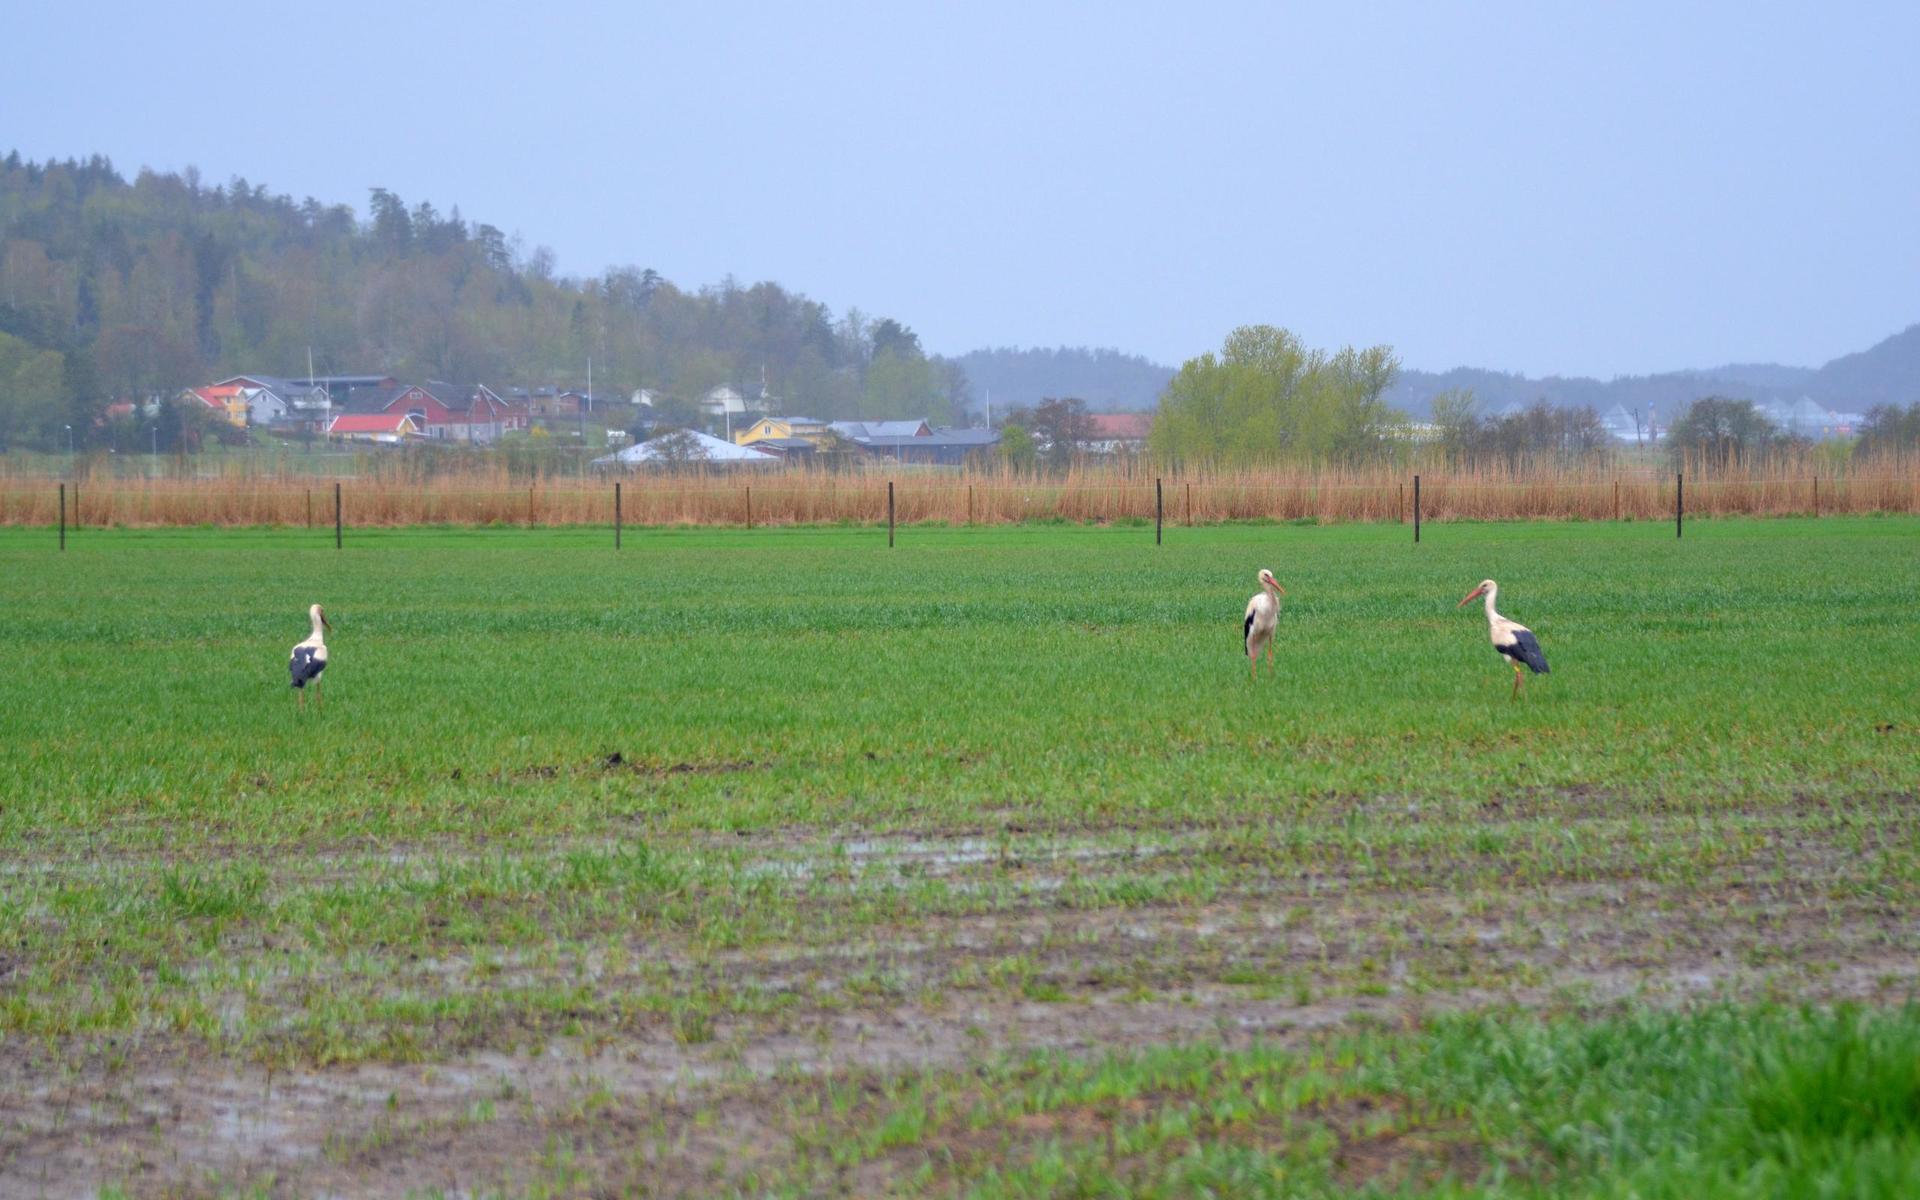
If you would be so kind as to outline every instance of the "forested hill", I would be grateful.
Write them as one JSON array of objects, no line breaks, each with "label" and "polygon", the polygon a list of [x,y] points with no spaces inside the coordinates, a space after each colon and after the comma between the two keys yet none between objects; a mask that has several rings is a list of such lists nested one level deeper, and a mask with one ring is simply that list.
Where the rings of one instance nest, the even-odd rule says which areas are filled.
[{"label": "forested hill", "polygon": [[850,309],[840,314],[776,283],[723,283],[689,291],[643,267],[617,267],[586,279],[559,276],[550,250],[525,248],[492,225],[375,187],[365,219],[347,204],[295,199],[239,178],[209,187],[194,173],[143,171],[127,180],[104,158],[33,164],[14,153],[0,161],[0,443],[41,440],[65,423],[79,425],[109,399],[164,392],[240,372],[304,375],[309,347],[319,373],[389,373],[404,379],[480,380],[492,385],[582,384],[590,355],[596,390],[624,395],[641,386],[686,401],[724,383],[757,397],[763,385],[788,410],[826,418],[926,416],[949,420],[967,405],[965,376],[955,364],[925,355],[910,327]]},{"label": "forested hill", "polygon": [[1034,406],[1046,398],[1081,398],[1093,412],[1154,408],[1175,370],[1113,349],[1061,348],[1055,349],[983,349],[961,355],[955,360],[965,371],[977,404],[990,400],[996,411]]},{"label": "forested hill", "polygon": [[1837,358],[1816,369],[1755,363],[1609,379],[1553,377],[1539,378],[1468,368],[1439,373],[1405,370],[1385,395],[1389,404],[1423,418],[1430,414],[1432,398],[1448,390],[1471,390],[1485,412],[1497,412],[1515,402],[1524,405],[1543,398],[1559,406],[1591,406],[1602,413],[1618,403],[1632,409],[1653,404],[1660,413],[1676,414],[1694,400],[1711,395],[1762,402],[1794,402],[1806,397],[1838,411],[1863,412],[1882,404],[1908,405],[1920,399],[1920,325],[1913,325],[1866,350]]}]

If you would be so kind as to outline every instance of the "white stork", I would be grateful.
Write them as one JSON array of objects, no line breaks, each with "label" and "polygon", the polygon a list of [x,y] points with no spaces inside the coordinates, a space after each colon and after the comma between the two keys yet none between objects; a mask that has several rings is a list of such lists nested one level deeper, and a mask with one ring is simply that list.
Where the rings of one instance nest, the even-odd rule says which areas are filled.
[{"label": "white stork", "polygon": [[1494,649],[1507,660],[1514,670],[1513,696],[1521,690],[1525,667],[1537,674],[1549,673],[1550,669],[1538,640],[1528,628],[1498,613],[1495,607],[1498,588],[1494,580],[1485,579],[1455,607],[1461,607],[1477,597],[1485,595],[1484,606],[1489,626],[1489,636]]},{"label": "white stork", "polygon": [[323,629],[331,629],[321,605],[313,604],[309,610],[311,634],[292,648],[289,663],[292,688],[300,691],[299,706],[304,709],[305,686],[313,682],[317,705],[324,705],[319,681],[328,661],[328,650],[324,642]]},{"label": "white stork", "polygon": [[1285,590],[1278,584],[1270,570],[1262,568],[1257,575],[1262,589],[1248,601],[1244,613],[1243,636],[1245,651],[1249,659],[1250,677],[1257,679],[1257,663],[1262,647],[1266,650],[1269,666],[1273,661],[1272,639],[1276,628],[1279,604],[1276,594],[1285,596]]}]

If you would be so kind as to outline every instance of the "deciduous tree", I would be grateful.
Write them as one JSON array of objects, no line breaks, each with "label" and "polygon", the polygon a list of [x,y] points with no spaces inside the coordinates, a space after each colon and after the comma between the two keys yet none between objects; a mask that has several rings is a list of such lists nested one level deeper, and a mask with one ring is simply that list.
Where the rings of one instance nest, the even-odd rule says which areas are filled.
[{"label": "deciduous tree", "polygon": [[1170,461],[1239,465],[1275,461],[1356,460],[1385,452],[1394,417],[1381,398],[1399,368],[1390,348],[1344,349],[1332,355],[1305,347],[1297,336],[1276,326],[1244,326],[1230,334],[1219,353],[1207,353],[1184,364],[1165,392],[1149,443],[1155,455]]},{"label": "deciduous tree", "polygon": [[1767,420],[1749,400],[1712,396],[1694,401],[1672,426],[1667,441],[1677,459],[1690,460],[1713,466],[1725,466],[1736,461],[1754,459],[1790,443],[1790,437]]}]

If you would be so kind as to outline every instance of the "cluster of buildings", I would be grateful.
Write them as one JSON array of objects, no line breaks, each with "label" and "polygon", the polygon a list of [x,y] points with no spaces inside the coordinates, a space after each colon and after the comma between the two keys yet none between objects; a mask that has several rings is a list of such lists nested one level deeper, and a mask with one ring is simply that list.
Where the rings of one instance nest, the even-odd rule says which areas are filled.
[{"label": "cluster of buildings", "polygon": [[[595,398],[586,392],[556,388],[495,390],[481,383],[404,382],[390,375],[330,375],[295,378],[246,373],[185,390],[176,397],[177,403],[204,407],[216,419],[240,429],[349,442],[397,445],[414,441],[483,446],[542,425],[567,428],[595,413]],[[725,437],[680,430],[626,448],[598,461],[605,466],[690,461],[755,465],[827,458],[865,458],[924,465],[958,465],[999,445],[1002,435],[994,430],[933,425],[928,420],[831,421],[802,416],[754,415],[736,390],[720,386],[703,398],[700,409]],[[1141,451],[1152,424],[1150,413],[1092,415],[1083,449],[1093,454],[1122,454]],[[643,390],[631,397],[634,412],[644,415],[654,397]],[[615,445],[627,438],[623,431],[609,430],[608,441]],[[627,401],[616,401],[624,416]]]},{"label": "cluster of buildings", "polygon": [[773,465],[790,461],[811,461],[820,456],[855,456],[914,464],[959,465],[975,452],[988,451],[1000,444],[1000,434],[993,430],[934,426],[924,419],[873,421],[828,421],[802,416],[762,416],[734,433],[731,440],[695,433],[677,432],[657,437],[597,460],[601,466],[646,466],[693,462],[746,466]]},{"label": "cluster of buildings", "polygon": [[459,384],[437,381],[409,385],[385,375],[340,375],[293,379],[264,375],[241,375],[182,392],[180,403],[203,406],[218,418],[240,429],[256,428],[291,435],[318,435],[337,440],[395,443],[416,439],[469,444],[488,444],[511,432],[528,430],[536,417],[577,416],[592,400],[582,394],[552,390],[535,393],[513,391],[504,396],[483,384]]},{"label": "cluster of buildings", "polygon": [[[1866,421],[1864,414],[1829,410],[1809,398],[1804,397],[1796,402],[1756,402],[1754,410],[1781,431],[1800,438],[1816,440],[1853,436]],[[1650,444],[1663,440],[1668,431],[1651,404],[1641,413],[1622,405],[1616,405],[1600,415],[1599,420],[1610,436],[1623,443]]]},{"label": "cluster of buildings", "polygon": [[[1755,411],[1780,430],[1796,437],[1814,440],[1854,436],[1867,419],[1863,414],[1828,410],[1807,397],[1795,402],[1755,402]],[[1617,404],[1598,415],[1599,424],[1611,438],[1619,442],[1640,445],[1651,445],[1666,439],[1673,416],[1662,416],[1651,403],[1643,409]],[[1408,425],[1408,436],[1415,441],[1432,440],[1440,435],[1438,427],[1430,423],[1417,422]],[[1519,416],[1527,411],[1527,405],[1515,401],[1489,414],[1495,420]]]},{"label": "cluster of buildings", "polygon": [[869,456],[895,461],[955,465],[963,463],[969,454],[997,446],[1001,436],[992,430],[933,426],[923,419],[870,421],[824,421],[806,417],[767,417],[760,418],[734,436],[736,444],[785,457],[808,457],[826,448],[849,443]]},{"label": "cluster of buildings", "polygon": [[[597,460],[600,466],[654,466],[693,462],[753,467],[840,454],[901,463],[929,465],[962,465],[972,456],[998,448],[1002,434],[988,429],[935,426],[923,419],[864,421],[831,421],[802,416],[759,416],[732,433],[731,440],[681,432],[655,438]],[[1091,415],[1082,452],[1106,455],[1142,452],[1152,425],[1151,413]]]},{"label": "cluster of buildings", "polygon": [[1809,398],[1804,397],[1795,403],[1769,402],[1756,404],[1756,410],[1776,426],[1793,435],[1815,440],[1837,437],[1848,437],[1858,433],[1867,420],[1866,414],[1827,409]]}]

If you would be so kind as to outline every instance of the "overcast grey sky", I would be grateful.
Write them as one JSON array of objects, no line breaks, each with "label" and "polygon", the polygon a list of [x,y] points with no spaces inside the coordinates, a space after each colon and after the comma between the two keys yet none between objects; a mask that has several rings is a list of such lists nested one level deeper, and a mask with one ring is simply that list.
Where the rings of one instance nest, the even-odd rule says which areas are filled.
[{"label": "overcast grey sky", "polygon": [[122,170],[186,168],[363,209],[376,184],[551,246],[569,275],[623,263],[654,267],[683,286],[771,278],[828,303],[903,319],[940,353],[1002,344],[1113,346],[1175,364],[1247,322],[1286,324],[1317,345],[1389,342],[1411,367],[1467,365],[1597,376],[1760,359],[1814,365],[1920,321],[1920,5],[1546,5],[793,5],[357,4],[9,4],[0,91],[0,144],[36,158],[107,153]]}]

